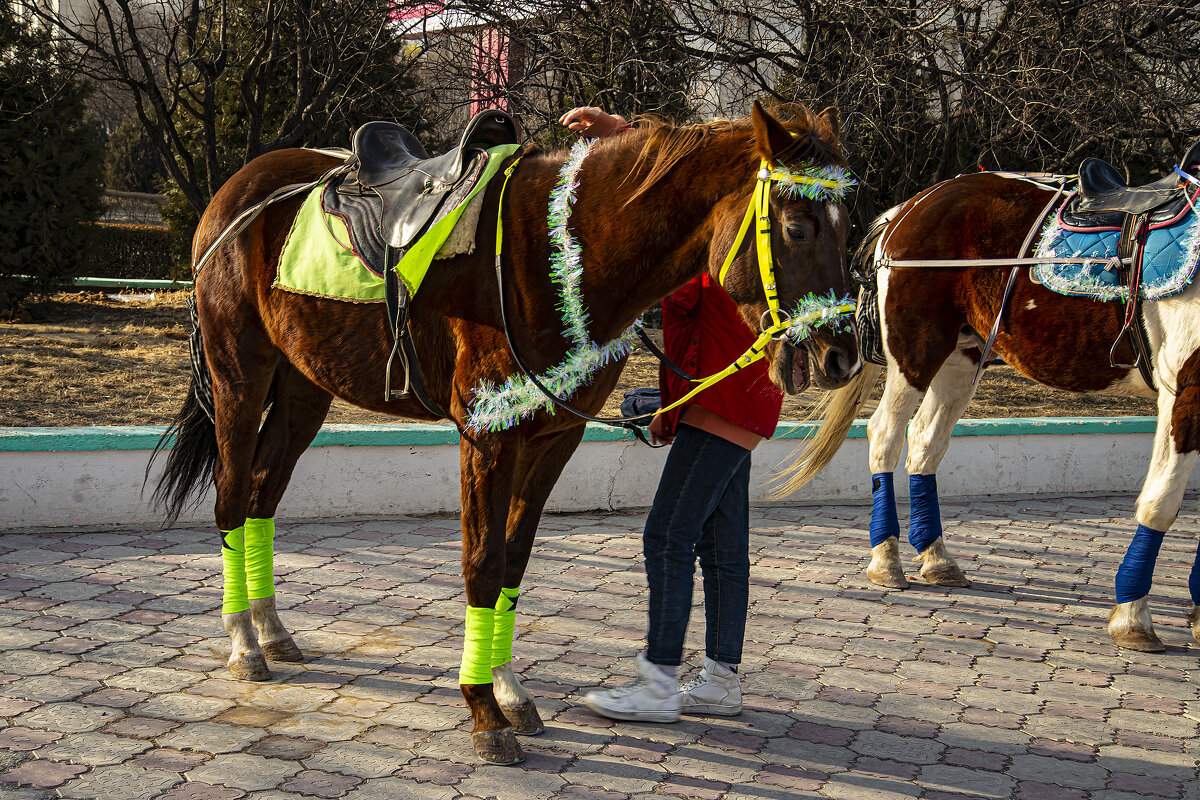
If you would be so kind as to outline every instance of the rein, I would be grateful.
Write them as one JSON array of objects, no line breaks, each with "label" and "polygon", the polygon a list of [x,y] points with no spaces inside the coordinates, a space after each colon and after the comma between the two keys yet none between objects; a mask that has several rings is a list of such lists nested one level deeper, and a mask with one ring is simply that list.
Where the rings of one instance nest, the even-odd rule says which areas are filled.
[{"label": "rein", "polygon": [[505,178],[502,184],[498,202],[494,267],[497,281],[501,322],[509,349],[518,368],[525,377],[529,379],[536,388],[556,405],[585,420],[623,428],[631,431],[636,438],[649,446],[658,448],[666,445],[652,445],[636,422],[654,417],[654,412],[633,417],[602,418],[591,415],[575,407],[549,390],[526,365],[518,353],[513,342],[506,307],[502,263],[503,225],[502,221],[503,203],[508,181],[523,156],[520,156],[505,169]]}]

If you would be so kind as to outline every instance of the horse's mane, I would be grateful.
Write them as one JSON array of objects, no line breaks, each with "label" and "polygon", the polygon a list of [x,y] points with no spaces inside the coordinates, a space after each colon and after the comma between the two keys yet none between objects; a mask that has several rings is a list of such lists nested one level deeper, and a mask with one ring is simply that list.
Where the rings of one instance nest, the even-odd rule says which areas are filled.
[{"label": "horse's mane", "polygon": [[[601,141],[600,146],[606,148],[628,148],[632,142],[642,142],[628,177],[641,176],[641,181],[627,201],[627,205],[649,190],[683,159],[693,154],[718,136],[745,136],[747,152],[752,152],[755,145],[752,120],[749,116],[736,120],[718,120],[703,124],[675,125],[652,116],[639,116],[633,132]],[[836,132],[822,125],[817,115],[801,103],[786,103],[769,109],[794,137],[793,145],[780,156],[780,160],[793,164],[804,162],[819,165],[846,166]]]}]

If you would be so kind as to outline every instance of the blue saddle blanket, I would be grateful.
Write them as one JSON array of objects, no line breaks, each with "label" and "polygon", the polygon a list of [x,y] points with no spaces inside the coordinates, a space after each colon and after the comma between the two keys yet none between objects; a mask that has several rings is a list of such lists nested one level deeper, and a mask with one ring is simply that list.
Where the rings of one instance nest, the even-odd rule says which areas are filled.
[{"label": "blue saddle blanket", "polygon": [[[1142,300],[1158,300],[1180,292],[1191,283],[1200,260],[1200,222],[1190,207],[1186,207],[1177,218],[1150,227],[1143,257],[1143,273],[1140,294]],[[1099,263],[1090,265],[1043,263],[1031,267],[1030,276],[1033,281],[1065,296],[1086,297],[1104,301],[1127,299],[1128,288],[1120,285],[1118,273],[1109,264]],[[1039,258],[1080,257],[1112,258],[1116,255],[1121,231],[1117,228],[1084,229],[1064,224],[1059,213],[1046,226],[1034,255]]]}]

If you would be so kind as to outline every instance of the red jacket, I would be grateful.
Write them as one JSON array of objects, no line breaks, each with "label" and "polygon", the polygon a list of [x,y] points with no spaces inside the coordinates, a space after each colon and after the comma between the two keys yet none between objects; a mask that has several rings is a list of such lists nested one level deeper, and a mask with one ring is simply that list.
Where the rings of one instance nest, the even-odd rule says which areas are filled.
[{"label": "red jacket", "polygon": [[[664,351],[668,357],[694,378],[702,378],[721,371],[747,350],[756,338],[739,313],[735,304],[721,287],[705,273],[685,284],[662,301]],[[782,404],[783,392],[769,380],[767,363],[764,359],[736,372],[697,395],[686,404],[699,406],[746,430],[763,437],[769,437],[775,432]],[[694,387],[660,364],[659,384],[664,406],[683,396]],[[664,435],[673,436],[685,406],[664,413]]]}]

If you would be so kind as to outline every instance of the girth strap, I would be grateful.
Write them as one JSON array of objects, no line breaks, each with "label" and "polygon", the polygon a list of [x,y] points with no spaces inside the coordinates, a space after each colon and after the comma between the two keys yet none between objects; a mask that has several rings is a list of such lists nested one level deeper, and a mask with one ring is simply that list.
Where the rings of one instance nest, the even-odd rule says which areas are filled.
[{"label": "girth strap", "polygon": [[[1121,283],[1128,288],[1124,322],[1121,330],[1110,349],[1109,357],[1110,365],[1116,368],[1131,369],[1136,366],[1143,379],[1151,389],[1157,391],[1156,383],[1154,379],[1152,358],[1141,303],[1140,293],[1142,281],[1145,243],[1148,232],[1148,213],[1128,214],[1124,217],[1117,254],[1121,266],[1118,271]],[[1128,335],[1136,355],[1135,362],[1131,364],[1120,364],[1116,362],[1115,351],[1120,342]],[[1128,260],[1129,268],[1123,267]]]},{"label": "girth strap", "polygon": [[972,384],[972,392],[977,387],[990,356],[1008,304],[1014,289],[1019,269],[1023,265],[1026,254],[1045,221],[1064,193],[1066,184],[1060,183],[1054,195],[1044,207],[1027,234],[1017,254],[1017,263],[1011,267],[997,315],[983,348]]},{"label": "girth strap", "polygon": [[[393,251],[390,245],[385,245],[385,297],[389,328],[392,333],[394,341],[385,372],[385,403],[395,399],[405,399],[414,395],[430,413],[442,419],[446,419],[450,416],[431,398],[425,388],[419,362],[411,336],[408,311],[410,295],[406,286],[396,273],[395,266],[390,263]],[[398,355],[405,373],[405,387],[398,392],[391,389],[391,370]]]}]

